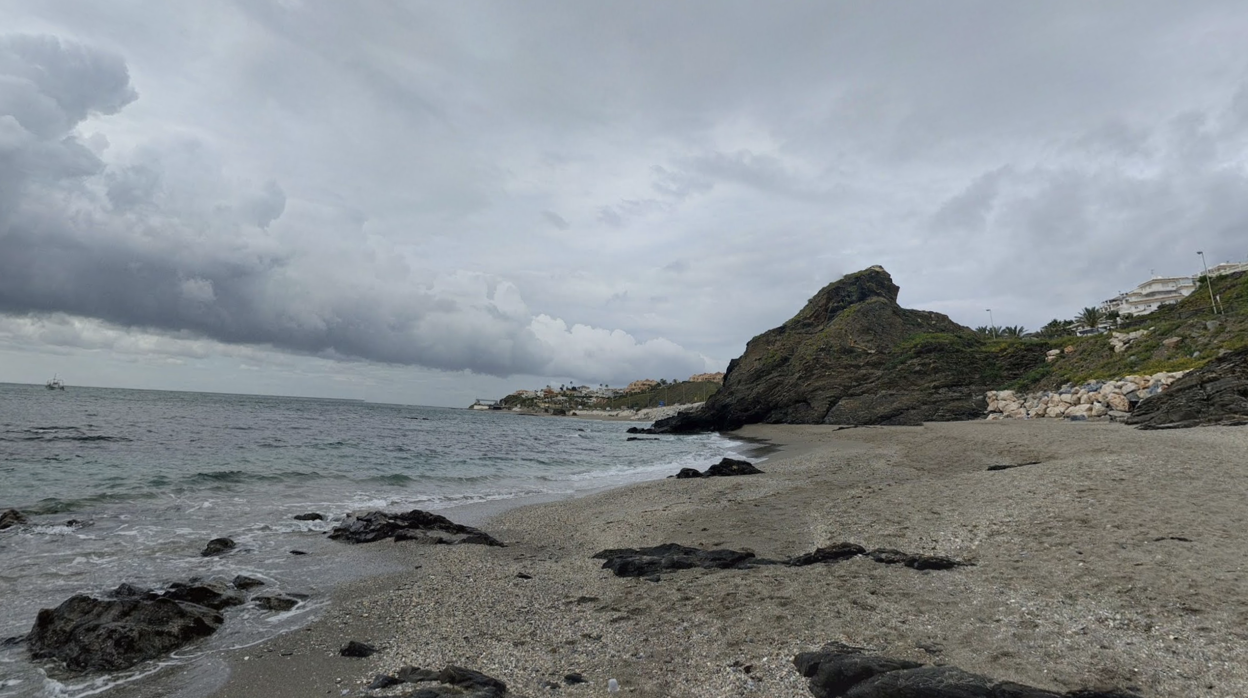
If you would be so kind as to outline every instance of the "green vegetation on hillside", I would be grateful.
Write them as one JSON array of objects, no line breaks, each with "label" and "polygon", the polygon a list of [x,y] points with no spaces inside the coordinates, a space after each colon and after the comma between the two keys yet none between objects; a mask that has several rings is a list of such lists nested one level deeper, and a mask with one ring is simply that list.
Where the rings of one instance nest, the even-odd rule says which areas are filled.
[{"label": "green vegetation on hillside", "polygon": [[[1148,335],[1132,341],[1124,352],[1116,353],[1110,343],[1109,333],[1080,337],[1072,335],[995,341],[1008,344],[1030,344],[1063,351],[1055,361],[1034,366],[1001,387],[1021,390],[1054,389],[1066,383],[1074,383],[1197,368],[1217,357],[1219,353],[1248,346],[1248,272],[1212,278],[1213,297],[1219,301],[1218,313],[1214,313],[1208,287],[1202,277],[1200,288],[1177,304],[1164,306],[1149,314],[1135,317],[1124,316],[1113,331],[1120,333],[1148,330]],[[1045,327],[1049,335],[1070,333],[1073,326],[1065,325],[1066,332],[1056,332],[1063,324],[1056,320]],[[1179,341],[1165,343],[1174,337]]]},{"label": "green vegetation on hillside", "polygon": [[623,395],[605,400],[603,405],[595,407],[599,409],[639,409],[657,407],[661,401],[667,405],[696,403],[703,402],[720,388],[720,383],[683,381],[659,386],[649,391]]}]

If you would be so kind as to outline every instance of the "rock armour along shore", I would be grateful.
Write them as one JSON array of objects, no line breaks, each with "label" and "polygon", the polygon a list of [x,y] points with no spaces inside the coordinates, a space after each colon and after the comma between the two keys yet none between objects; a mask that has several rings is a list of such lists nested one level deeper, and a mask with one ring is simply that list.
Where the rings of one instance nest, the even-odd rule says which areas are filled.
[{"label": "rock armour along shore", "polygon": [[1010,390],[988,391],[986,397],[988,402],[987,419],[992,420],[1000,419],[1055,418],[1080,419],[1095,418],[1126,419],[1142,400],[1161,393],[1187,373],[1186,371],[1157,373],[1150,376],[1127,376],[1118,380],[1089,382],[1079,386],[1067,385],[1056,391],[1044,391],[1022,394]]}]

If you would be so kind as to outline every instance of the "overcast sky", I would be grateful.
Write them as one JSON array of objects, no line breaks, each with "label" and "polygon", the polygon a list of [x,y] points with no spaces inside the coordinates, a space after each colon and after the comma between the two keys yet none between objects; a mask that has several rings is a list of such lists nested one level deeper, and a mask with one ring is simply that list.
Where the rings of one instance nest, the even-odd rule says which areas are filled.
[{"label": "overcast sky", "polygon": [[723,369],[750,337],[791,317],[818,288],[848,272],[881,263],[900,286],[902,305],[944,312],[965,325],[1016,324],[1034,329],[1159,275],[1194,273],[1203,249],[1211,262],[1248,258],[1248,2],[1051,2],[439,2],[7,0],[0,13],[0,381],[41,382],[57,372],[70,384],[351,397],[450,406],[552,382],[611,383]]}]

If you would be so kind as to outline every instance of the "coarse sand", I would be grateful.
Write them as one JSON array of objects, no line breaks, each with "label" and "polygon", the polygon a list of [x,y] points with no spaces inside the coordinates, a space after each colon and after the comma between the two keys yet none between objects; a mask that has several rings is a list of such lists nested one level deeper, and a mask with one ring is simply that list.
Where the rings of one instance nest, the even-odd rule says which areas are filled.
[{"label": "coarse sand", "polygon": [[[617,679],[625,696],[650,697],[811,696],[791,662],[793,655],[834,640],[919,662],[953,664],[969,671],[1055,690],[1118,687],[1149,697],[1248,696],[1248,427],[1142,432],[1113,423],[1005,420],[903,427],[751,426],[738,434],[770,441],[781,449],[761,465],[765,475],[649,482],[575,499],[514,509],[475,524],[508,543],[506,548],[379,543],[366,547],[369,555],[399,556],[408,572],[342,587],[324,616],[306,628],[230,654],[228,677],[213,695],[228,698],[334,695],[401,695],[417,688],[409,684],[382,691],[364,690],[373,677],[407,665],[437,669],[453,663],[498,677],[519,697],[605,695],[608,678]],[[664,573],[659,581],[617,578],[590,556],[602,549],[667,543],[752,550],[761,557],[784,558],[839,541],[952,557],[975,564],[946,571],[920,571],[858,557],[838,564]],[[352,638],[374,645],[379,652],[365,659],[342,659],[336,650]],[[576,671],[587,683],[566,685],[563,677]]]}]

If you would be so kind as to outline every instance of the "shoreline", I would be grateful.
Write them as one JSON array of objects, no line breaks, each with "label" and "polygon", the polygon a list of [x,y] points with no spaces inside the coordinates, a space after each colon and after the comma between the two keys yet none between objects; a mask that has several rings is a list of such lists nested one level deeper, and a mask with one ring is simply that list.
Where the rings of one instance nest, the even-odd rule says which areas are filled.
[{"label": "shoreline", "polygon": [[[1248,654],[1238,630],[1248,618],[1248,582],[1241,562],[1248,553],[1248,483],[1242,476],[1248,430],[1229,427],[1141,432],[1117,424],[1004,420],[930,424],[920,427],[751,426],[730,435],[767,440],[776,448],[758,476],[640,482],[573,499],[510,508],[487,516],[478,526],[509,544],[506,548],[378,543],[359,547],[405,568],[398,574],[356,581],[334,591],[329,608],[306,628],[222,655],[196,677],[175,670],[159,682],[182,690],[126,694],[190,696],[191,685],[213,696],[401,695],[421,686],[406,684],[384,691],[364,690],[373,677],[408,665],[436,669],[453,663],[503,679],[516,696],[599,694],[612,677],[632,696],[808,698],[809,691],[791,664],[793,655],[835,640],[923,663],[946,663],[985,675],[1055,690],[1124,688],[1150,698],[1177,695],[1225,698],[1248,694]],[[838,541],[953,557],[975,566],[923,572],[858,558],[833,565],[663,572],[659,582],[614,577],[590,556],[601,549],[669,543],[753,551],[760,557],[789,557]],[[380,651],[367,659],[344,659],[336,651],[349,640],[367,641]],[[542,685],[574,671],[588,681],[553,691]],[[990,465],[1021,466],[991,472]]]},{"label": "shoreline", "polygon": [[[232,678],[242,669],[254,666],[254,660],[307,656],[309,648],[315,646],[324,651],[326,658],[337,658],[337,646],[319,645],[322,635],[335,632],[332,628],[353,627],[342,618],[352,618],[349,612],[332,622],[326,617],[334,611],[374,595],[378,589],[389,589],[410,583],[410,567],[420,568],[420,558],[431,547],[418,545],[396,545],[392,540],[358,545],[333,543],[335,562],[369,572],[336,582],[314,598],[311,620],[298,627],[236,649],[222,648],[202,649],[194,645],[172,654],[177,657],[195,657],[191,662],[170,665],[98,692],[103,696],[125,695],[129,698],[202,698],[206,696],[231,695]],[[643,485],[674,475],[678,467],[673,464],[671,473],[628,482],[607,484],[567,493],[533,494],[474,502],[430,510],[455,522],[488,530],[490,521],[514,509],[550,505]],[[275,667],[263,669],[264,678],[234,694],[242,696],[280,696],[285,694],[273,688],[272,679],[283,677],[282,662],[276,662]],[[774,450],[765,441],[728,435],[724,439],[737,444],[731,449],[739,457],[761,459]],[[324,662],[314,660],[309,662],[296,662],[297,668],[290,672],[290,679],[300,686],[308,677],[319,676]],[[298,649],[277,649],[284,639]],[[303,689],[297,689],[289,695],[303,695]],[[463,550],[476,549],[484,546],[468,545]],[[328,621],[330,630],[320,627]]]}]

